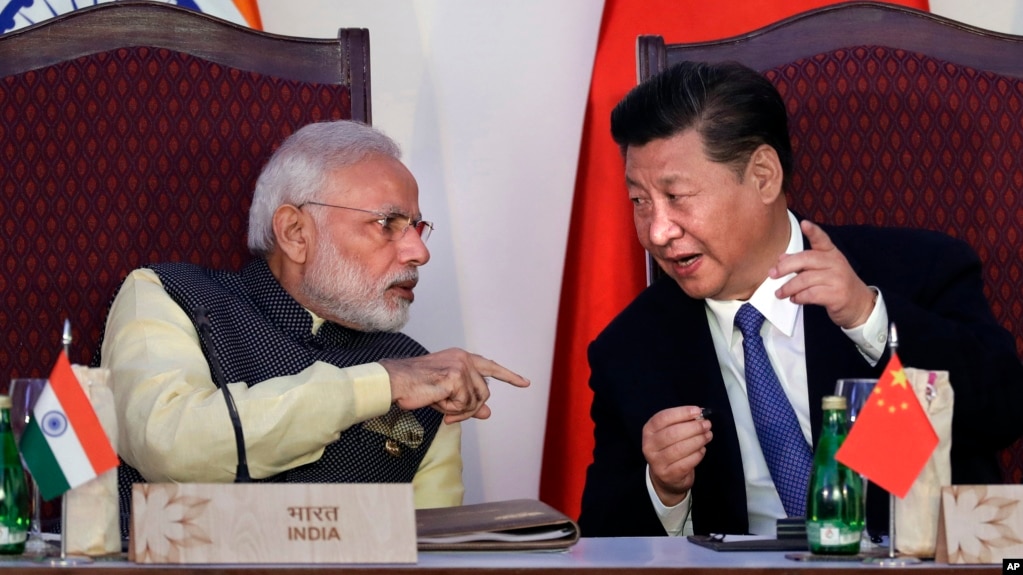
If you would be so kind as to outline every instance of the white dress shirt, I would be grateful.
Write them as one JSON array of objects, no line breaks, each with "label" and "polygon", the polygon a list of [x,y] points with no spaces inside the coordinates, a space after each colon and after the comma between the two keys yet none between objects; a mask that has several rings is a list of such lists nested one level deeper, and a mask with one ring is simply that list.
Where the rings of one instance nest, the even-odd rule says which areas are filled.
[{"label": "white dress shirt", "polygon": [[[755,429],[747,395],[744,368],[743,338],[732,322],[743,301],[706,300],[708,322],[734,419],[744,471],[750,534],[774,535],[778,518],[787,517],[770,474]],[[774,297],[775,291],[796,275],[792,274],[778,279],[766,278],[748,301],[766,318],[761,333],[770,361],[793,408],[807,443],[812,446],[810,411],[821,406],[810,406],[806,374],[803,306]],[[883,354],[887,338],[887,313],[880,291],[873,287],[878,294],[876,305],[865,323],[859,327],[843,331],[856,345],[866,359],[875,365]],[[647,487],[653,504],[668,535],[692,535],[692,519],[690,515],[692,492],[680,503],[672,507],[665,507],[653,489],[648,466]],[[793,254],[803,250],[803,239],[797,219],[789,212],[791,231],[786,253]],[[714,449],[713,439],[706,448]]]}]

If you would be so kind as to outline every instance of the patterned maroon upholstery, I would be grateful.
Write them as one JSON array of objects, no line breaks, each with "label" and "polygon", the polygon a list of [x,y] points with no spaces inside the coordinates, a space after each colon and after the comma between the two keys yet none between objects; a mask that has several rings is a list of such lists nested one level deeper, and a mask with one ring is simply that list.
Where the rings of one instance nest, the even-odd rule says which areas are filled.
[{"label": "patterned maroon upholstery", "polygon": [[70,317],[73,333],[72,362],[87,364],[99,339],[111,295],[130,270],[153,261],[181,261],[237,269],[246,261],[247,212],[257,172],[278,143],[300,126],[310,122],[351,117],[348,87],[335,85],[305,85],[233,69],[169,50],[142,47],[119,49],[0,79],[0,253],[2,257],[0,331],[6,339],[0,349],[0,378],[47,374],[59,351],[62,320]]},{"label": "patterned maroon upholstery", "polygon": [[[250,194],[263,163],[282,139],[306,123],[343,118],[369,122],[367,40],[364,30],[342,30],[338,40],[295,39],[262,34],[171,6],[112,3],[77,12],[0,38],[0,335],[0,383],[5,390],[10,378],[48,374],[60,349],[61,327],[66,316],[73,326],[72,362],[88,364],[95,350],[112,296],[129,270],[156,261],[187,261],[215,267],[240,268],[247,259],[246,234]],[[235,68],[223,62],[254,62],[269,60],[275,66]],[[65,40],[67,57],[59,56]]]},{"label": "patterned maroon upholstery", "polygon": [[[368,33],[360,29],[340,29],[336,40],[294,38],[257,32],[167,4],[128,1],[82,9],[0,37],[0,337],[0,393],[6,390],[11,377],[47,375],[58,353],[64,317],[72,322],[71,361],[87,365],[97,348],[110,300],[128,271],[154,261],[186,261],[219,268],[240,268],[248,257],[246,246],[247,213],[254,182],[265,160],[285,137],[309,122],[344,118],[370,123]],[[54,528],[60,507],[55,500],[42,506],[44,529]]]},{"label": "patterned maroon upholstery", "polygon": [[[866,224],[934,229],[969,242],[984,263],[985,291],[996,317],[1016,337],[1017,349],[1023,355],[1023,261],[1021,257],[1023,218],[1020,201],[1023,180],[1023,81],[898,50],[879,47],[857,47],[819,55],[765,72],[789,104],[795,165],[790,191],[790,208],[816,221],[838,224]],[[1001,454],[1007,480],[1017,484],[1023,480],[1023,460],[1020,445]]]},{"label": "patterned maroon upholstery", "polygon": [[1018,349],[1023,353],[1023,327],[1020,296],[1023,292],[1023,262],[1020,258],[1023,218],[1018,199],[1023,189],[1023,82],[899,50],[877,47],[859,47],[824,54],[765,72],[789,104],[795,165],[790,191],[790,206],[794,211],[813,220],[837,224],[866,224],[934,229],[968,241],[984,261],[985,292],[1002,324],[1016,335]]},{"label": "patterned maroon upholstery", "polygon": [[[817,221],[838,224],[866,224],[934,229],[965,240],[977,251],[984,265],[985,292],[999,321],[1016,336],[1017,349],[1023,357],[1023,208],[1023,38],[978,31],[938,17],[888,5],[851,3],[806,13],[744,37],[714,43],[664,45],[660,37],[640,37],[640,74],[643,78],[678,60],[739,60],[760,70],[776,85],[787,103],[795,158],[788,203],[794,212]],[[1001,454],[1006,481],[1023,482],[1023,441]]]}]

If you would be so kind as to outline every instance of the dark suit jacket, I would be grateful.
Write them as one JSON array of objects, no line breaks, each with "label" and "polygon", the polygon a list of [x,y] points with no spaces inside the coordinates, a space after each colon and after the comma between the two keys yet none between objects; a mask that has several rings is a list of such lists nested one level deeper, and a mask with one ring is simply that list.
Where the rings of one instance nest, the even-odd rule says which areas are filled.
[{"label": "dark suit jacket", "polygon": [[[639,295],[590,345],[591,386],[594,396],[591,413],[595,426],[594,460],[588,470],[579,522],[583,536],[639,536],[666,535],[651,504],[645,482],[646,462],[641,450],[642,427],[654,414],[669,407],[691,405],[712,408],[713,439],[696,471],[692,495],[695,533],[747,533],[748,525],[743,468],[732,414],[708,326],[704,302],[689,298],[670,277],[661,277]],[[1023,371],[1011,335],[996,323],[983,293],[980,261],[966,244],[938,233],[904,229],[859,227],[824,227],[864,282],[881,289],[890,320],[897,325],[900,341],[899,356],[905,366],[948,371],[955,393],[951,462],[954,483],[1001,483],[996,452],[1023,434],[1023,419],[1017,413],[1023,402]],[[805,306],[804,317],[809,406],[820,406],[822,397],[833,393],[836,380],[842,377],[878,377],[888,360],[888,353],[872,367],[820,306]],[[821,431],[822,410],[810,409],[814,446]],[[889,498],[874,496],[867,500],[883,509]]]}]

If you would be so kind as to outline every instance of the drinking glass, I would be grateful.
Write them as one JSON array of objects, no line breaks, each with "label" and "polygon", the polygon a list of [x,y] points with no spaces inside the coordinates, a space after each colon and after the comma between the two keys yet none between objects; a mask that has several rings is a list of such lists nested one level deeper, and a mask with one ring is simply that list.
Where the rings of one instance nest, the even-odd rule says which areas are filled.
[{"label": "drinking glass", "polygon": [[[19,443],[35,404],[49,380],[42,378],[13,378],[11,382],[10,393],[12,401],[11,416],[11,425],[15,440]],[[32,494],[30,534],[26,542],[25,555],[42,556],[48,555],[55,549],[43,539],[41,531],[41,498],[34,478],[29,473]],[[22,466],[27,468],[22,457]]]},{"label": "drinking glass", "polygon": [[[847,379],[838,379],[835,388],[835,395],[846,397],[847,403],[847,417],[850,429],[855,422],[859,413],[877,382],[877,379],[861,378],[849,378]],[[861,472],[860,476],[863,483],[862,495],[863,501],[864,525],[861,541],[861,550],[867,550],[873,546],[867,529],[866,516],[866,509],[868,485],[868,480]]]}]

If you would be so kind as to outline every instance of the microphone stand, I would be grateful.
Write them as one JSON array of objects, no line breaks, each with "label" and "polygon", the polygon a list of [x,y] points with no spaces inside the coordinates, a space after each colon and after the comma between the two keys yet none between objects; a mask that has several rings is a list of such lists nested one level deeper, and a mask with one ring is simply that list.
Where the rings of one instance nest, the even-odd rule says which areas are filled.
[{"label": "microphone stand", "polygon": [[206,309],[202,306],[197,306],[192,313],[202,344],[206,348],[213,378],[216,386],[222,391],[233,428],[236,442],[236,448],[238,460],[235,483],[246,483],[251,481],[248,469],[244,437],[240,418],[232,395],[228,388],[218,353],[212,341],[212,327]]}]

